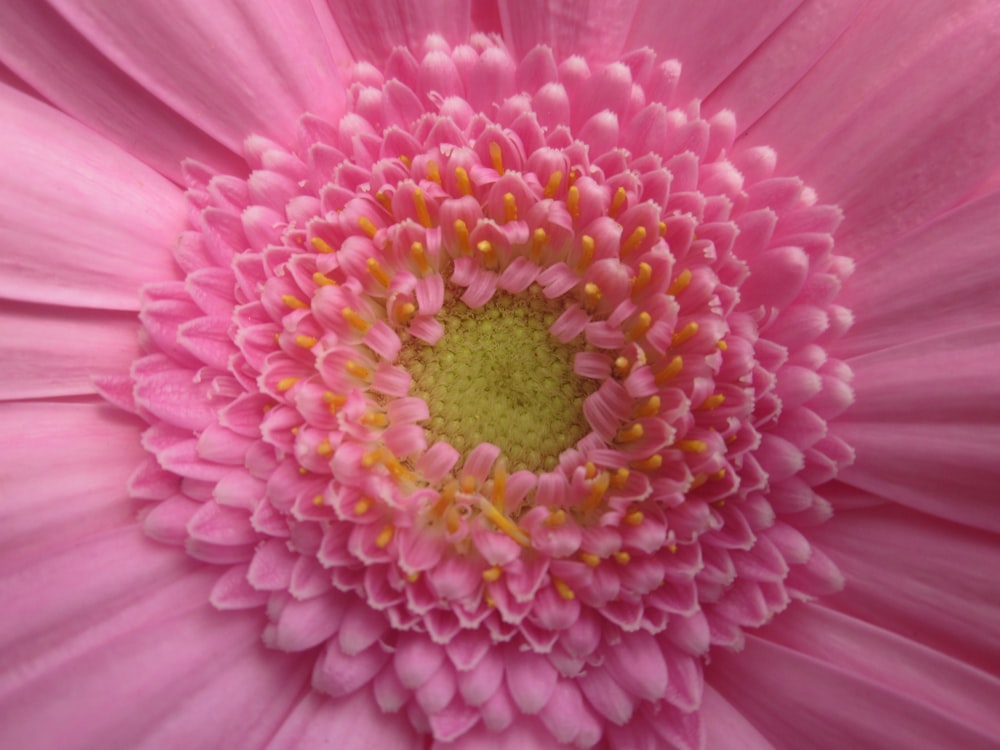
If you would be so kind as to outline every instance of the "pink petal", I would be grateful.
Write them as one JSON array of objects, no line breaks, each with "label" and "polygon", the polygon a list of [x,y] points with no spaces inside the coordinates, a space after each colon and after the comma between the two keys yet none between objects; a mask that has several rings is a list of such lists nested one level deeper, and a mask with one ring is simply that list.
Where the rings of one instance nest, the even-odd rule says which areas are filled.
[{"label": "pink petal", "polygon": [[183,226],[184,208],[180,190],[128,155],[54,110],[9,89],[0,89],[0,118],[5,123],[0,152],[6,175],[0,187],[0,294],[9,299],[111,309],[138,310],[138,286],[151,279],[172,279],[177,274],[169,251]]}]

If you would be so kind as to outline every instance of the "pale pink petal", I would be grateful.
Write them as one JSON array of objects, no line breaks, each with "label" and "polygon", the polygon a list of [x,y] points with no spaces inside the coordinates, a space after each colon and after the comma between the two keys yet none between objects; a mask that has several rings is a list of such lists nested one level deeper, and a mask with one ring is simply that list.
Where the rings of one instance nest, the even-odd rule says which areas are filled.
[{"label": "pale pink petal", "polygon": [[25,0],[15,0],[0,5],[0,58],[23,82],[14,86],[49,101],[176,182],[182,182],[181,159],[193,158],[222,171],[240,170],[240,162],[235,154],[154,96],[92,46],[65,20],[46,4]]},{"label": "pale pink petal", "polygon": [[574,54],[580,55],[593,62],[606,63],[616,59],[624,52],[638,45],[626,43],[636,10],[637,0],[615,0],[611,2],[565,2],[561,0],[545,0],[531,3],[514,0],[502,0],[499,4],[504,37],[517,56],[524,56],[535,46],[542,44],[552,47],[557,61]]},{"label": "pale pink petal", "polygon": [[109,0],[89,0],[85,2],[56,2],[60,13],[86,39],[148,91],[231,150],[240,151],[244,139],[251,133],[291,142],[298,119],[306,110],[323,117],[335,118],[343,112],[342,85],[336,63],[349,61],[328,14],[315,12],[312,4],[301,4],[288,8],[261,1],[202,3],[195,0],[171,3],[169,7],[150,0],[123,5]]},{"label": "pale pink petal", "polygon": [[113,312],[73,310],[62,308],[0,301],[0,361],[4,361],[4,376],[0,383],[0,399],[35,398],[95,393],[93,378],[99,375],[119,375],[127,371],[131,362],[140,355],[137,336],[138,324],[134,314]]},{"label": "pale pink petal", "polygon": [[48,107],[10,89],[0,89],[0,118],[4,123],[0,151],[6,177],[0,185],[0,295],[10,299],[112,309],[138,309],[138,286],[151,279],[171,279],[176,273],[169,251],[183,225],[185,210],[181,192],[159,175],[82,126]]},{"label": "pale pink petal", "polygon": [[713,688],[706,686],[701,709],[707,733],[707,741],[706,746],[715,750],[775,750],[776,746],[770,742],[748,721],[746,717]]}]

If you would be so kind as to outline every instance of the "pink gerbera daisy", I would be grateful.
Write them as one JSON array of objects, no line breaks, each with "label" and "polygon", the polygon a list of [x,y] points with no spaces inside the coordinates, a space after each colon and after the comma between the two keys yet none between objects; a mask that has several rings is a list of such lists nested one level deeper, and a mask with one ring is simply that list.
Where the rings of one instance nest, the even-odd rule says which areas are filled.
[{"label": "pink gerbera daisy", "polygon": [[949,9],[790,2],[751,12],[730,7],[611,3],[588,9],[506,3],[469,6],[338,3],[276,10],[262,3],[204,7],[13,2],[0,15],[5,165],[0,292],[5,323],[3,542],[0,583],[11,614],[0,636],[2,739],[13,746],[396,747],[989,747],[998,742],[996,481],[996,247],[999,82],[991,75],[1000,10],[988,4]]}]

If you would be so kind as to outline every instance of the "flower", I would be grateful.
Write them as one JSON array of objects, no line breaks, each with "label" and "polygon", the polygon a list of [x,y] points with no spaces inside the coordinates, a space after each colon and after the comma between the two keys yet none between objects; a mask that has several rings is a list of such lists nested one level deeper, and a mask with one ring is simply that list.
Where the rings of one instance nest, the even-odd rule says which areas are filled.
[{"label": "flower", "polygon": [[[11,198],[4,254],[10,357],[8,429],[35,439],[7,444],[4,587],[23,619],[5,637],[12,745],[68,744],[67,714],[78,744],[343,746],[502,743],[653,746],[814,745],[988,746],[1000,733],[991,714],[995,645],[975,632],[996,606],[988,571],[995,559],[989,395],[995,387],[990,255],[995,209],[995,82],[979,75],[997,13],[989,8],[906,16],[845,5],[763,13],[605,6],[578,17],[510,4],[472,17],[433,7],[412,18],[391,3],[375,6],[378,36],[356,21],[354,6],[279,12],[256,6],[207,18],[184,8],[150,34],[153,9],[108,10],[99,4],[11,15],[2,48],[16,88],[3,90]],[[190,559],[143,539],[124,496],[125,476],[137,464],[128,486],[150,536],[186,545]],[[27,22],[52,31],[43,41],[72,51],[72,70],[17,32]],[[90,375],[106,395],[151,423],[138,447],[140,425],[95,401]],[[845,213],[834,254],[829,239],[841,215],[788,175],[798,173]],[[900,45],[878,44],[900,20],[925,34]],[[135,350],[130,310],[142,283],[143,353]],[[942,64],[970,81],[959,93],[926,73]],[[95,707],[111,703],[143,707],[94,720]],[[727,42],[716,55],[698,50],[709,31]],[[249,176],[233,154],[245,140]],[[857,54],[881,64],[843,66]],[[87,128],[35,99],[42,95]],[[477,394],[508,378],[488,401]]]}]

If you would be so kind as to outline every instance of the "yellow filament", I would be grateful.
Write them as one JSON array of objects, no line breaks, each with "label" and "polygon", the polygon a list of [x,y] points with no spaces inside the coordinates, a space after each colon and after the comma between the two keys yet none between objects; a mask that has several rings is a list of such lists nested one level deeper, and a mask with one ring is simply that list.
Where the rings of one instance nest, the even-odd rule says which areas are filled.
[{"label": "yellow filament", "polygon": [[382,191],[378,191],[375,195],[376,199],[379,203],[387,212],[392,213],[392,208],[391,199],[389,195]]},{"label": "yellow filament", "polygon": [[648,284],[652,277],[652,269],[650,265],[644,261],[639,264],[639,270],[637,276],[632,279],[632,288],[631,293],[633,297],[637,296]]},{"label": "yellow filament", "polygon": [[322,494],[318,494],[313,497],[312,503],[313,501],[314,506],[321,507],[324,503],[324,498]]},{"label": "yellow filament", "polygon": [[333,449],[328,439],[324,439],[316,446],[316,451],[318,455],[325,457],[332,455]]},{"label": "yellow filament", "polygon": [[476,489],[476,481],[474,477],[470,475],[465,475],[461,478],[460,487],[461,491],[466,494],[472,494]]},{"label": "yellow filament", "polygon": [[456,234],[459,248],[465,256],[471,253],[471,248],[469,238],[469,230],[463,219],[456,219],[454,223],[454,229]]},{"label": "yellow filament", "polygon": [[413,200],[418,221],[423,226],[428,228],[432,226],[432,221],[423,191],[417,187],[413,192]]},{"label": "yellow filament", "polygon": [[355,515],[361,516],[368,512],[372,505],[372,499],[363,497],[356,502],[353,508],[353,511]]},{"label": "yellow filament", "polygon": [[371,374],[369,369],[363,366],[358,364],[352,360],[348,360],[345,365],[345,370],[351,375],[362,380],[368,380]]},{"label": "yellow filament", "polygon": [[696,335],[699,329],[698,322],[692,321],[685,325],[682,329],[674,333],[671,340],[671,346],[674,347],[678,346],[688,341]]},{"label": "yellow filament", "polygon": [[554,198],[558,191],[563,178],[563,173],[558,170],[553,172],[547,182],[543,192],[544,197],[548,199]]},{"label": "yellow filament", "polygon": [[648,458],[633,462],[631,465],[638,470],[643,471],[654,471],[662,466],[663,460],[662,456],[658,454],[654,454]]},{"label": "yellow filament", "polygon": [[460,166],[455,168],[455,176],[459,191],[463,195],[472,195],[473,192],[471,182],[467,171],[462,167]]},{"label": "yellow filament", "polygon": [[639,316],[627,334],[627,341],[631,342],[636,340],[645,334],[650,328],[652,324],[652,316],[647,312],[643,311]]},{"label": "yellow filament", "polygon": [[641,510],[636,510],[627,514],[624,519],[627,524],[635,526],[641,524],[644,519],[644,515]]},{"label": "yellow filament", "polygon": [[717,348],[722,351],[726,351],[728,349],[728,345],[726,341],[724,340],[719,340],[716,344]]},{"label": "yellow filament", "polygon": [[597,475],[597,469],[596,465],[592,462],[588,461],[585,465],[585,477],[588,481],[594,479]]},{"label": "yellow filament", "polygon": [[679,295],[690,283],[692,279],[692,272],[688,269],[684,269],[673,281],[668,289],[668,294],[675,296]]},{"label": "yellow filament", "polygon": [[487,501],[483,498],[479,498],[478,503],[479,507],[483,514],[489,520],[501,531],[509,536],[523,546],[529,546],[530,540],[526,533],[511,520],[495,508]]},{"label": "yellow filament", "polygon": [[654,380],[657,385],[662,385],[673,378],[680,373],[683,367],[683,358],[679,355],[675,355],[669,363],[654,376]]},{"label": "yellow filament", "polygon": [[644,434],[644,430],[641,423],[635,422],[628,427],[618,431],[617,438],[616,437],[618,443],[625,443],[634,442],[642,438]]},{"label": "yellow filament", "polygon": [[659,413],[661,406],[661,399],[659,395],[653,395],[646,400],[641,406],[636,409],[635,413],[636,417],[648,417],[655,416]]},{"label": "yellow filament", "polygon": [[420,576],[420,571],[414,571],[409,573],[405,576],[406,580],[411,583],[415,583],[419,580]]},{"label": "yellow filament", "polygon": [[313,272],[312,279],[318,286],[333,286],[337,283],[320,272]]},{"label": "yellow filament", "polygon": [[516,221],[518,217],[518,210],[515,196],[509,192],[504,194],[504,204],[505,220],[508,222]]},{"label": "yellow filament", "polygon": [[383,549],[389,545],[394,535],[395,530],[392,525],[386,525],[380,532],[375,541],[375,545],[380,548]]},{"label": "yellow filament", "polygon": [[665,236],[667,230],[667,226],[665,222],[660,220],[659,225],[659,232],[660,236]]},{"label": "yellow filament", "polygon": [[371,325],[360,315],[350,307],[344,307],[342,310],[342,317],[354,328],[363,334],[368,331]]},{"label": "yellow filament", "polygon": [[401,154],[398,158],[407,168],[411,167],[412,161],[409,156],[405,155],[406,154]]},{"label": "yellow filament", "polygon": [[553,584],[558,594],[565,600],[571,600],[575,599],[575,592],[562,580],[552,575]]},{"label": "yellow filament", "polygon": [[709,476],[709,479],[716,481],[723,479],[726,475],[726,470],[727,469],[723,468]]},{"label": "yellow filament", "polygon": [[714,394],[706,399],[700,406],[699,408],[705,410],[714,410],[725,401],[725,394]]},{"label": "yellow filament", "polygon": [[371,238],[373,238],[377,232],[377,228],[371,220],[364,216],[361,216],[358,221],[360,228]]},{"label": "yellow filament", "polygon": [[673,447],[685,452],[696,453],[702,453],[706,451],[708,446],[704,441],[691,439],[683,439],[675,442]]},{"label": "yellow filament", "polygon": [[566,205],[568,211],[573,218],[579,217],[580,213],[580,193],[578,188],[574,185],[568,189]]},{"label": "yellow filament", "polygon": [[427,259],[424,245],[420,241],[416,241],[411,244],[410,252],[411,256],[416,263],[421,273],[425,274],[431,271],[431,267]]},{"label": "yellow filament", "polygon": [[627,198],[627,195],[624,187],[619,187],[612,198],[612,203],[607,214],[613,218],[616,217],[621,209],[624,205]]},{"label": "yellow filament", "polygon": [[621,257],[625,257],[639,247],[646,238],[647,232],[644,226],[637,226],[631,234],[621,246]]},{"label": "yellow filament", "polygon": [[361,423],[367,426],[378,427],[385,427],[388,423],[388,418],[386,414],[378,412],[369,412],[361,417]]},{"label": "yellow filament", "polygon": [[344,395],[336,394],[331,391],[325,391],[323,398],[324,402],[328,405],[330,412],[334,414],[345,404],[347,399]]},{"label": "yellow filament", "polygon": [[313,237],[310,242],[314,249],[318,252],[325,254],[330,254],[335,252],[335,249],[324,240],[318,237]]},{"label": "yellow filament", "polygon": [[298,346],[305,349],[310,349],[318,343],[318,340],[314,337],[300,334],[295,336],[295,341]]},{"label": "yellow filament", "polygon": [[494,141],[491,141],[489,145],[489,152],[492,166],[497,173],[502,176],[505,172],[503,162],[503,156],[501,146]]},{"label": "yellow filament", "polygon": [[286,377],[279,380],[276,385],[277,392],[284,392],[290,389],[299,381],[299,377]]},{"label": "yellow filament", "polygon": [[293,309],[305,309],[309,307],[309,305],[296,297],[295,296],[286,294],[281,297],[284,304]]},{"label": "yellow filament", "polygon": [[374,279],[383,286],[389,287],[391,280],[390,276],[375,258],[369,258],[366,262],[367,270]]},{"label": "yellow filament", "polygon": [[501,577],[502,571],[499,566],[494,566],[483,571],[482,576],[483,580],[488,583],[492,583],[497,581]]},{"label": "yellow filament", "polygon": [[440,185],[442,182],[438,164],[433,160],[429,160],[427,163],[427,176],[429,180]]}]

